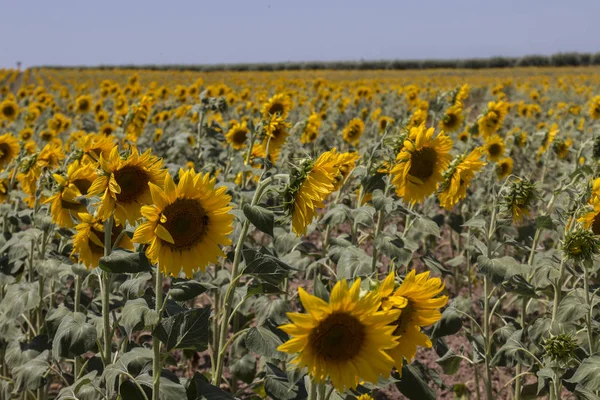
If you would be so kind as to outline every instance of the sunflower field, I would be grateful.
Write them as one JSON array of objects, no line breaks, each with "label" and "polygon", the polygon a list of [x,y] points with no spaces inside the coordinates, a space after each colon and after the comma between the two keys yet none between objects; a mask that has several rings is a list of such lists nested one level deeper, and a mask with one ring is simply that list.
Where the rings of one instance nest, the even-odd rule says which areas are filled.
[{"label": "sunflower field", "polygon": [[188,400],[272,399],[279,400],[404,399],[600,399],[600,66],[486,69],[231,72],[115,69],[54,69],[0,70],[0,400]]}]

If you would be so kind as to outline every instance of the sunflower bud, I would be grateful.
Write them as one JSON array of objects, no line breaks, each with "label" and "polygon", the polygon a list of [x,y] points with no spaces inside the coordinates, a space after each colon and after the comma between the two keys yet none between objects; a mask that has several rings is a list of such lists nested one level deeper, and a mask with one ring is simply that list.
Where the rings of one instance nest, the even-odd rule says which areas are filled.
[{"label": "sunflower bud", "polygon": [[563,247],[563,251],[566,257],[577,262],[587,262],[592,260],[596,254],[600,253],[600,241],[591,230],[580,228],[568,233],[564,240]]},{"label": "sunflower bud", "polygon": [[513,221],[517,222],[522,220],[524,216],[529,214],[529,209],[537,196],[535,185],[526,179],[519,178],[512,181],[506,188],[506,192],[501,201],[501,207],[503,212],[512,215]]},{"label": "sunflower bud", "polygon": [[600,136],[598,136],[594,139],[593,150],[593,158],[597,160],[600,160]]},{"label": "sunflower bud", "polygon": [[545,353],[553,360],[565,364],[575,357],[574,353],[577,348],[577,341],[569,334],[563,333],[556,336],[552,336],[545,340],[544,347]]}]

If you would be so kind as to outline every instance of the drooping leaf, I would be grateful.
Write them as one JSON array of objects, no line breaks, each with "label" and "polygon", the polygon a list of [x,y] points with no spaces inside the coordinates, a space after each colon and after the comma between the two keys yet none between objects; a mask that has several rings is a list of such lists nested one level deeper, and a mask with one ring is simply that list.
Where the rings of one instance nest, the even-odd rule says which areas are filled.
[{"label": "drooping leaf", "polygon": [[578,384],[590,391],[596,391],[600,390],[600,354],[595,354],[583,360],[571,378],[566,380],[569,382]]},{"label": "drooping leaf", "polygon": [[68,315],[63,318],[55,334],[53,341],[52,355],[55,360],[61,357],[67,357],[78,356],[87,352],[93,349],[96,343],[97,333],[94,326],[87,322],[85,315],[75,311],[72,315]]},{"label": "drooping leaf", "polygon": [[206,377],[198,372],[197,371],[192,379],[191,379],[186,391],[187,399],[190,400],[234,400],[234,396],[227,392],[215,386],[211,385]]},{"label": "drooping leaf", "polygon": [[132,252],[124,250],[116,250],[108,256],[99,258],[99,266],[102,270],[113,273],[135,273],[147,271],[151,271],[151,265],[144,252]]},{"label": "drooping leaf", "polygon": [[136,330],[148,326],[152,326],[158,322],[158,313],[154,310],[149,308],[147,301],[143,298],[142,298],[127,301],[127,302],[123,308],[120,321],[120,325],[124,328],[129,337]]},{"label": "drooping leaf", "polygon": [[204,282],[200,282],[193,280],[186,280],[180,281],[174,283],[171,288],[169,292],[169,296],[175,300],[181,302],[190,300],[209,290],[217,288],[215,286],[209,283]]},{"label": "drooping leaf", "polygon": [[268,234],[273,237],[274,235],[273,228],[274,230],[275,218],[273,212],[260,206],[256,205],[253,206],[247,203],[242,206],[244,214],[253,225],[261,231]]},{"label": "drooping leaf", "polygon": [[208,347],[209,333],[209,325],[210,307],[187,310],[171,317],[162,319],[154,331],[152,335],[165,344],[167,352],[176,349],[192,349],[196,351],[204,351]]},{"label": "drooping leaf", "polygon": [[431,338],[434,339],[440,338],[446,336],[453,335],[457,333],[461,330],[462,326],[462,320],[459,314],[454,307],[448,307],[442,312],[442,317],[439,321],[435,323],[431,334]]},{"label": "drooping leaf", "polygon": [[35,391],[43,384],[44,376],[50,368],[49,357],[49,352],[47,349],[35,358],[18,367],[12,368],[12,374],[15,380],[15,387],[21,390],[28,390]]},{"label": "drooping leaf", "polygon": [[245,343],[249,351],[265,357],[281,360],[285,360],[286,358],[285,354],[281,353],[277,349],[283,342],[279,336],[278,336],[268,328],[260,326],[250,328],[250,329],[246,335]]}]

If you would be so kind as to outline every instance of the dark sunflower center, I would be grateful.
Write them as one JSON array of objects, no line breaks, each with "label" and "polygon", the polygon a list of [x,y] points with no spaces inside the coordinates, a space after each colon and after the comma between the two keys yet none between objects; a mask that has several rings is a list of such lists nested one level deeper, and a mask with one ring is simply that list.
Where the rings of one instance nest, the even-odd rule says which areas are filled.
[{"label": "dark sunflower center", "polygon": [[90,180],[82,179],[78,179],[74,181],[73,182],[73,183],[77,188],[82,195],[86,195],[92,183]]},{"label": "dark sunflower center", "polygon": [[500,165],[500,169],[501,175],[503,175],[507,174],[509,167],[508,163],[501,163]]},{"label": "dark sunflower center", "polygon": [[11,118],[12,117],[16,114],[16,112],[15,108],[11,105],[9,104],[10,105],[5,105],[2,111],[5,117]]},{"label": "dark sunflower center", "polygon": [[415,309],[410,299],[409,298],[407,305],[403,308],[400,316],[395,324],[397,326],[393,334],[396,336],[400,336],[404,334],[409,325],[410,325],[414,315]]},{"label": "dark sunflower center", "polygon": [[276,102],[269,107],[269,114],[273,114],[272,115],[279,113],[279,114],[283,114],[284,108],[283,104],[278,102]]},{"label": "dark sunflower center", "polygon": [[165,242],[166,245],[177,250],[181,250],[189,248],[202,240],[208,229],[208,215],[198,200],[194,199],[179,199],[164,209],[163,214],[166,219],[164,226],[171,235],[175,243],[172,244]]},{"label": "dark sunflower center", "polygon": [[132,166],[128,166],[119,170],[114,173],[115,178],[121,189],[121,193],[116,195],[117,201],[126,203],[133,201],[139,197],[141,193],[145,191],[148,187],[149,177],[147,173],[139,167]]},{"label": "dark sunflower center", "polygon": [[86,100],[81,100],[79,103],[78,107],[80,111],[85,111],[89,110],[90,106],[89,102]]},{"label": "dark sunflower center", "polygon": [[497,156],[501,154],[502,148],[500,144],[496,143],[492,144],[488,147],[488,151],[491,156]]},{"label": "dark sunflower center", "polygon": [[11,158],[11,153],[12,155],[11,149],[9,145],[5,143],[0,143],[0,160],[4,160],[10,158]]},{"label": "dark sunflower center", "polygon": [[111,135],[113,131],[112,127],[105,127],[102,129],[102,133],[106,136],[107,136]]},{"label": "dark sunflower center", "polygon": [[592,223],[591,228],[594,234],[596,235],[600,235],[600,213],[596,214]]},{"label": "dark sunflower center", "polygon": [[456,115],[451,113],[452,114],[446,114],[444,117],[444,124],[451,127],[455,125],[457,121],[457,119]]},{"label": "dark sunflower center", "polygon": [[[122,226],[113,226],[111,234],[111,246],[114,246],[116,240],[119,236],[122,230]],[[89,240],[88,243],[93,253],[104,255],[104,247],[100,246],[93,242],[94,241]],[[91,229],[91,233],[95,234],[97,238],[104,242],[104,232],[103,232],[92,227]]]},{"label": "dark sunflower center", "polygon": [[334,313],[329,316],[316,327],[311,332],[308,339],[311,347],[315,354],[333,361],[342,362],[350,360],[360,352],[366,337],[366,328],[358,319],[351,315],[344,313]]},{"label": "dark sunflower center", "polygon": [[386,119],[382,119],[380,122],[380,128],[381,130],[385,130],[387,126],[388,122]]},{"label": "dark sunflower center", "polygon": [[411,159],[411,166],[409,171],[409,175],[418,178],[423,182],[430,178],[433,175],[437,159],[437,154],[434,148],[428,147],[424,147],[416,151],[412,154]]},{"label": "dark sunflower center", "polygon": [[242,144],[246,141],[247,133],[245,130],[241,129],[237,129],[234,131],[233,138],[233,142],[237,144]]}]

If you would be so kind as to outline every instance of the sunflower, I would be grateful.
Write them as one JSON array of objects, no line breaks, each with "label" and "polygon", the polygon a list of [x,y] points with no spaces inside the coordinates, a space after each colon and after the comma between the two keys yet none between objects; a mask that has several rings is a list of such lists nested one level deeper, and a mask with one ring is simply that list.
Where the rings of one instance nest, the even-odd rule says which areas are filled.
[{"label": "sunflower", "polygon": [[290,97],[284,94],[276,94],[269,99],[262,107],[261,112],[264,119],[267,119],[271,116],[279,116],[285,119],[288,115],[291,109],[292,105]]},{"label": "sunflower", "polygon": [[36,163],[38,166],[46,168],[51,170],[58,167],[60,163],[64,160],[65,154],[61,144],[55,141],[53,141],[46,144],[42,149],[38,155]]},{"label": "sunflower", "polygon": [[444,289],[444,285],[440,278],[429,278],[429,271],[418,274],[412,269],[405,278],[399,288],[394,291],[395,278],[393,272],[383,281],[378,291],[379,295],[383,300],[382,305],[382,310],[401,310],[401,314],[393,323],[395,335],[399,336],[398,345],[387,352],[394,360],[396,369],[400,370],[405,359],[410,363],[415,356],[418,346],[430,348],[432,344],[428,336],[421,332],[421,327],[429,326],[441,319],[440,308],[444,307],[449,299],[446,295],[439,296]]},{"label": "sunflower", "polygon": [[76,112],[83,114],[88,112],[91,110],[92,106],[92,100],[91,96],[87,95],[77,96],[75,103],[75,108]]},{"label": "sunflower", "polygon": [[503,179],[510,175],[512,172],[514,163],[512,158],[511,157],[507,157],[498,161],[496,168],[497,175],[499,180]]},{"label": "sunflower", "polygon": [[0,104],[0,119],[5,119],[9,121],[15,121],[19,114],[19,108],[18,104],[14,101],[10,99],[4,99]]},{"label": "sunflower", "polygon": [[591,118],[595,120],[600,119],[600,96],[596,96],[590,101],[589,108],[589,114]]},{"label": "sunflower", "polygon": [[[81,213],[77,216],[81,222],[76,227],[77,232],[73,239],[73,248],[72,255],[77,254],[79,259],[88,269],[97,267],[100,259],[104,254],[104,225],[100,218],[91,215],[87,213]],[[120,235],[124,227],[113,224],[111,235],[111,247],[117,247],[127,250],[134,250],[133,244],[127,235]],[[116,243],[117,238],[120,238],[118,243]]]},{"label": "sunflower", "polygon": [[236,150],[240,150],[246,147],[246,142],[249,136],[250,132],[245,121],[241,123],[235,123],[231,126],[229,130],[225,136],[228,143]]},{"label": "sunflower", "polygon": [[21,141],[26,141],[32,138],[32,137],[34,133],[33,129],[28,127],[29,128],[25,128],[19,132],[19,139],[23,140]]},{"label": "sunflower", "polygon": [[300,139],[302,144],[312,143],[317,139],[322,120],[320,115],[317,113],[312,113],[309,117],[305,128],[302,134]]},{"label": "sunflower", "polygon": [[481,148],[476,148],[468,156],[461,156],[452,162],[451,166],[444,174],[444,182],[441,190],[438,196],[441,206],[449,211],[460,201],[466,197],[466,191],[475,175],[475,172],[479,171],[486,163],[480,160],[483,156],[483,152]]},{"label": "sunflower", "polygon": [[[554,141],[557,135],[560,131],[556,123],[551,125],[550,129],[546,133],[539,148],[537,152],[537,160],[547,151],[550,146]],[[539,129],[539,124],[538,127]]]},{"label": "sunflower", "polygon": [[556,140],[553,144],[553,148],[559,159],[564,159],[568,156],[570,147],[571,147],[573,142],[570,138],[565,139],[567,140],[559,139],[561,140]]},{"label": "sunflower", "polygon": [[112,124],[108,123],[104,123],[99,129],[99,133],[105,135],[105,136],[109,136],[113,134],[115,132],[116,128],[117,127]]},{"label": "sunflower", "polygon": [[364,122],[358,118],[353,118],[343,130],[343,139],[347,142],[354,146],[358,145],[365,128]]},{"label": "sunflower", "polygon": [[588,212],[579,218],[578,221],[583,225],[585,229],[591,229],[595,235],[600,235],[600,198],[594,197],[591,201],[592,210]]},{"label": "sunflower", "polygon": [[68,167],[67,178],[55,173],[53,176],[58,185],[58,191],[52,196],[46,200],[46,203],[51,203],[51,213],[53,222],[62,227],[69,228],[73,228],[75,225],[73,218],[77,218],[78,214],[86,212],[86,206],[78,198],[87,195],[88,190],[97,177],[96,168],[93,164],[86,164],[82,165],[79,161],[75,161]]},{"label": "sunflower", "polygon": [[107,220],[114,213],[114,217],[117,224],[124,224],[126,220],[133,225],[141,216],[140,208],[144,205],[151,204],[152,198],[148,183],[158,184],[163,182],[166,172],[163,168],[162,160],[152,155],[150,149],[140,155],[136,147],[132,147],[131,153],[123,159],[119,153],[118,148],[114,147],[107,159],[100,155],[99,164],[101,172],[88,191],[88,197],[95,196],[101,196],[101,201],[97,211],[102,220]]},{"label": "sunflower", "polygon": [[392,117],[385,116],[381,116],[378,121],[379,130],[380,132],[384,132],[387,128],[389,126],[390,126],[394,123],[394,119],[390,118]]},{"label": "sunflower", "polygon": [[92,134],[84,134],[83,136],[76,138],[76,145],[83,153],[83,162],[98,162],[101,156],[108,158],[111,152],[116,146],[115,137],[111,136],[106,136],[102,133],[96,134],[90,133]]},{"label": "sunflower", "polygon": [[273,114],[265,126],[265,136],[262,142],[253,147],[253,151],[252,153],[253,157],[257,157],[262,158],[266,157],[267,147],[268,145],[268,155],[271,162],[273,163],[277,162],[281,150],[289,134],[290,123],[286,122],[282,117]]},{"label": "sunflower", "polygon": [[[4,203],[7,199],[8,197],[10,180],[7,176],[7,178],[0,178],[0,203]],[[0,171],[0,173],[4,172],[5,171]]]},{"label": "sunflower", "polygon": [[457,139],[462,142],[464,143],[468,142],[469,136],[469,134],[468,130],[465,130],[458,134]]},{"label": "sunflower", "polygon": [[464,119],[463,112],[462,104],[459,103],[449,107],[439,124],[439,128],[443,131],[448,132],[452,132],[456,131],[461,128]]},{"label": "sunflower", "polygon": [[292,231],[300,236],[306,233],[307,226],[315,219],[317,208],[323,208],[325,199],[336,190],[336,187],[342,183],[344,179],[341,169],[344,164],[349,168],[353,165],[356,158],[348,155],[353,153],[339,154],[335,148],[320,155],[316,161],[308,160],[296,172],[284,194],[284,199],[292,217]]},{"label": "sunflower", "polygon": [[0,136],[0,168],[3,168],[7,165],[19,154],[20,148],[17,140],[11,133],[7,133]]},{"label": "sunflower", "polygon": [[487,110],[483,116],[479,118],[478,123],[479,132],[486,138],[494,134],[502,127],[504,119],[508,112],[508,103],[502,102],[503,101],[497,102],[492,101],[488,103]]},{"label": "sunflower", "polygon": [[207,174],[196,174],[193,170],[179,171],[179,182],[176,186],[169,173],[164,177],[164,186],[160,187],[153,183],[149,184],[152,197],[152,205],[142,207],[142,214],[148,221],[138,226],[133,237],[134,242],[148,244],[146,253],[152,263],[156,263],[163,272],[176,277],[182,269],[188,278],[192,277],[193,272],[199,268],[203,271],[209,263],[217,263],[219,257],[224,255],[221,246],[231,245],[231,240],[228,236],[233,230],[233,215],[228,212],[232,209],[230,205],[231,196],[227,195],[225,187],[215,188],[216,179]]},{"label": "sunflower", "polygon": [[140,136],[149,117],[149,116],[153,102],[153,99],[149,96],[144,96],[141,100],[139,104],[133,106],[133,113],[130,122],[127,127],[127,134],[131,137],[136,139]]},{"label": "sunflower", "polygon": [[357,152],[349,152],[345,153],[340,153],[337,158],[337,167],[339,168],[339,172],[334,185],[334,192],[339,190],[353,170],[355,166],[356,161],[360,158]]},{"label": "sunflower", "polygon": [[485,147],[486,153],[487,151],[487,156],[490,161],[498,161],[504,155],[505,149],[505,144],[503,138],[496,134],[489,138],[486,142]]},{"label": "sunflower", "polygon": [[411,128],[409,138],[405,141],[402,149],[396,157],[396,164],[391,170],[392,182],[396,187],[397,195],[411,203],[421,202],[428,196],[434,193],[442,179],[442,174],[449,164],[451,159],[450,151],[453,143],[451,139],[442,132],[434,139],[434,128],[426,129],[424,123],[416,128]]},{"label": "sunflower", "polygon": [[324,382],[328,377],[335,388],[341,392],[345,389],[353,389],[363,380],[376,383],[382,375],[385,378],[389,377],[394,360],[386,353],[397,346],[396,338],[392,334],[395,328],[392,324],[397,320],[400,314],[399,310],[380,310],[381,298],[374,292],[359,299],[361,281],[358,278],[350,288],[345,280],[337,282],[333,289],[328,303],[317,297],[310,295],[302,288],[298,289],[300,299],[308,314],[296,313],[287,313],[291,323],[278,327],[292,337],[287,342],[279,346],[277,350],[296,355],[292,362],[300,368],[307,367],[309,375],[317,382]]}]

